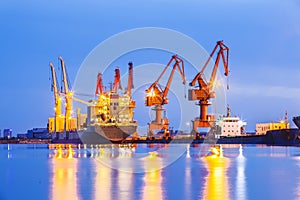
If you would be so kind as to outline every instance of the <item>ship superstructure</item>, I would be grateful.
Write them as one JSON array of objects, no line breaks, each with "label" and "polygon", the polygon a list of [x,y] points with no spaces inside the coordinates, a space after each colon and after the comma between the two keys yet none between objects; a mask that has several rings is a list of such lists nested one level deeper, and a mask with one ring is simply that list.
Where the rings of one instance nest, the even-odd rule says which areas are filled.
[{"label": "ship superstructure", "polygon": [[108,91],[103,90],[102,78],[102,74],[98,74],[96,90],[95,94],[99,97],[95,100],[90,101],[87,107],[87,117],[86,124],[88,125],[78,132],[81,139],[84,143],[106,143],[109,141],[121,141],[125,139],[130,135],[136,132],[137,128],[137,122],[133,118],[135,103],[131,96],[131,90],[133,86],[132,81],[132,63],[129,63],[128,86],[124,94],[120,94],[119,91],[122,88],[120,80],[120,70],[115,68],[115,75],[113,87]]},{"label": "ship superstructure", "polygon": [[245,134],[244,131],[244,126],[248,125],[247,124],[246,122],[242,121],[239,117],[235,116],[236,117],[231,116],[230,109],[228,105],[227,110],[227,115],[220,118],[216,123],[220,130],[219,135],[220,136],[240,136]]}]

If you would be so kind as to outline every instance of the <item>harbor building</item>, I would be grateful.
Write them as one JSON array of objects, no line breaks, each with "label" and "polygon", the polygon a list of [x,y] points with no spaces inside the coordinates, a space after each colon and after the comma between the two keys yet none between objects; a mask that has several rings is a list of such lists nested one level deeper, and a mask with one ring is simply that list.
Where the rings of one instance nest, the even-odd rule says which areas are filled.
[{"label": "harbor building", "polygon": [[268,132],[267,131],[277,130],[288,129],[290,128],[290,125],[288,121],[288,115],[286,111],[284,120],[278,121],[280,122],[276,122],[262,123],[256,124],[256,134],[259,135],[264,135]]},{"label": "harbor building", "polygon": [[276,122],[264,123],[256,124],[256,134],[259,135],[263,135],[267,133],[267,131],[274,130],[288,129],[290,128],[290,124],[289,123],[284,121],[279,121],[281,122]]}]

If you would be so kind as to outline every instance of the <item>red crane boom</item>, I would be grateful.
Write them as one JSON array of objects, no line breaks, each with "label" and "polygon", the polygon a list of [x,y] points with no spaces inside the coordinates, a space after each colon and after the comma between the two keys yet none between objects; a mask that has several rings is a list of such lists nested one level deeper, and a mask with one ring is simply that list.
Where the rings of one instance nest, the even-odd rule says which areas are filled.
[{"label": "red crane boom", "polygon": [[[216,75],[221,57],[223,62],[225,73],[223,74],[227,77],[229,73],[228,64],[229,52],[229,48],[225,45],[224,45],[223,41],[218,41],[212,52],[207,60],[204,65],[202,69],[194,78],[190,83],[189,86],[194,86],[197,81],[198,83],[199,89],[193,89],[189,90],[189,100],[199,100],[200,110],[200,118],[196,118],[194,121],[194,131],[196,132],[197,127],[208,127],[210,126],[210,122],[214,122],[214,117],[213,115],[209,115],[207,114],[208,106],[211,105],[210,99],[215,98],[215,94],[214,89]],[[208,83],[207,82],[204,77],[204,72],[213,56],[217,50],[218,49],[219,49],[217,53],[216,59],[214,65],[210,79]]]},{"label": "red crane boom", "polygon": [[[167,96],[173,79],[176,68],[177,68],[180,73],[183,83],[184,85],[186,82],[184,75],[184,64],[183,60],[176,55],[173,55],[172,57],[158,78],[146,91],[147,95],[145,104],[147,106],[168,104],[168,100]],[[173,61],[175,61],[170,75],[166,86],[164,89],[158,84],[159,81]]]}]

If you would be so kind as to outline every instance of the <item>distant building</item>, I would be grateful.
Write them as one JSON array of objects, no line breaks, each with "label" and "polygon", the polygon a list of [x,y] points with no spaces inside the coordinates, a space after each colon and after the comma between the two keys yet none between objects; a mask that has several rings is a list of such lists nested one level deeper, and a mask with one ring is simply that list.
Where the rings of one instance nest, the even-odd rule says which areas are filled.
[{"label": "distant building", "polygon": [[265,133],[270,130],[274,130],[289,129],[290,128],[290,124],[288,122],[282,121],[281,122],[277,122],[265,123],[256,124],[256,134],[258,135],[262,135],[267,134]]},{"label": "distant building", "polygon": [[25,133],[21,134],[17,134],[17,138],[22,139],[26,139],[27,138],[27,134],[23,134]]},{"label": "distant building", "polygon": [[4,129],[3,132],[3,137],[6,138],[11,138],[12,136],[12,129]]},{"label": "distant building", "polygon": [[48,132],[47,128],[34,128],[32,129],[27,131],[26,137],[29,139],[51,139],[52,137],[51,133]]}]

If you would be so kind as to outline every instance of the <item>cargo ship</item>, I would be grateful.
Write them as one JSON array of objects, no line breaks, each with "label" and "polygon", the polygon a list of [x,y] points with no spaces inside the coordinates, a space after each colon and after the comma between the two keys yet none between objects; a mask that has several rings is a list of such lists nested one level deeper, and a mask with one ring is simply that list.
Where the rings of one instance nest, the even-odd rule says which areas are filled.
[{"label": "cargo ship", "polygon": [[[250,133],[246,133],[245,128],[244,128],[247,124],[246,122],[241,119],[237,116],[231,116],[231,111],[229,105],[227,108],[227,115],[223,116],[222,116],[215,122],[215,126],[213,131],[210,133],[214,133],[213,134],[206,136],[205,141],[209,139],[210,139],[209,143],[226,144],[266,144],[267,142],[267,136],[265,131],[264,134]],[[201,144],[201,141],[197,141],[200,142]]]},{"label": "cargo ship", "polygon": [[294,118],[293,116],[293,121],[298,128],[299,130],[300,128],[300,116],[295,116]]},{"label": "cargo ship", "polygon": [[98,144],[115,143],[119,143],[126,139],[127,137],[131,135],[137,131],[137,127],[136,123],[134,124],[127,125],[119,124],[94,124],[88,125],[88,127],[87,128],[83,130],[79,130],[78,133],[81,140],[84,144]]},{"label": "cargo ship", "polygon": [[[256,124],[256,134],[249,134],[243,133],[243,128],[239,125],[243,123],[238,118],[226,117],[219,121],[219,126],[223,127],[220,135],[217,139],[217,144],[256,144],[279,145],[284,145],[288,146],[292,145],[295,146],[300,145],[300,131],[299,127],[300,121],[300,117],[294,117],[293,120],[298,128],[290,128],[290,124],[288,122],[288,116],[286,112],[285,119],[278,122],[272,122],[268,123]],[[239,132],[238,128],[241,128],[241,132]]]},{"label": "cargo ship", "polygon": [[216,131],[215,136],[217,145],[218,144],[264,144],[265,142],[265,136],[262,135],[250,134],[245,133],[245,129],[244,128],[247,124],[247,123],[236,116],[231,116],[229,107],[227,107],[227,115],[219,118],[216,123]]},{"label": "cargo ship", "polygon": [[109,91],[104,91],[102,83],[102,74],[100,73],[98,74],[96,90],[95,94],[98,96],[98,99],[89,101],[89,105],[87,107],[87,114],[86,125],[81,128],[78,132],[78,134],[83,143],[88,144],[99,144],[115,142],[119,143],[126,139],[129,136],[137,132],[137,122],[133,119],[134,109],[136,105],[134,100],[132,100],[131,90],[133,87],[133,82],[132,78],[133,76],[133,72],[132,63],[129,63],[128,84],[127,88],[123,94],[119,94],[119,92],[122,88],[120,80],[120,70],[115,68],[115,76],[113,86]]},{"label": "cargo ship", "polygon": [[121,142],[129,136],[133,134],[137,131],[137,122],[133,118],[133,110],[135,106],[135,102],[129,97],[127,95],[121,96],[117,94],[109,92],[100,96],[101,100],[97,101],[96,105],[91,105],[87,107],[87,112],[86,127],[84,127],[78,131],[78,134],[83,143],[88,144],[99,144],[113,142]]},{"label": "cargo ship", "polygon": [[[288,126],[286,126],[282,129],[274,130],[270,130],[266,132],[266,134],[265,143],[269,145],[273,145],[298,146],[300,145],[300,116],[295,116],[297,117],[293,117],[293,121],[297,128],[291,128]],[[287,119],[287,113],[286,115],[286,121]]]}]

